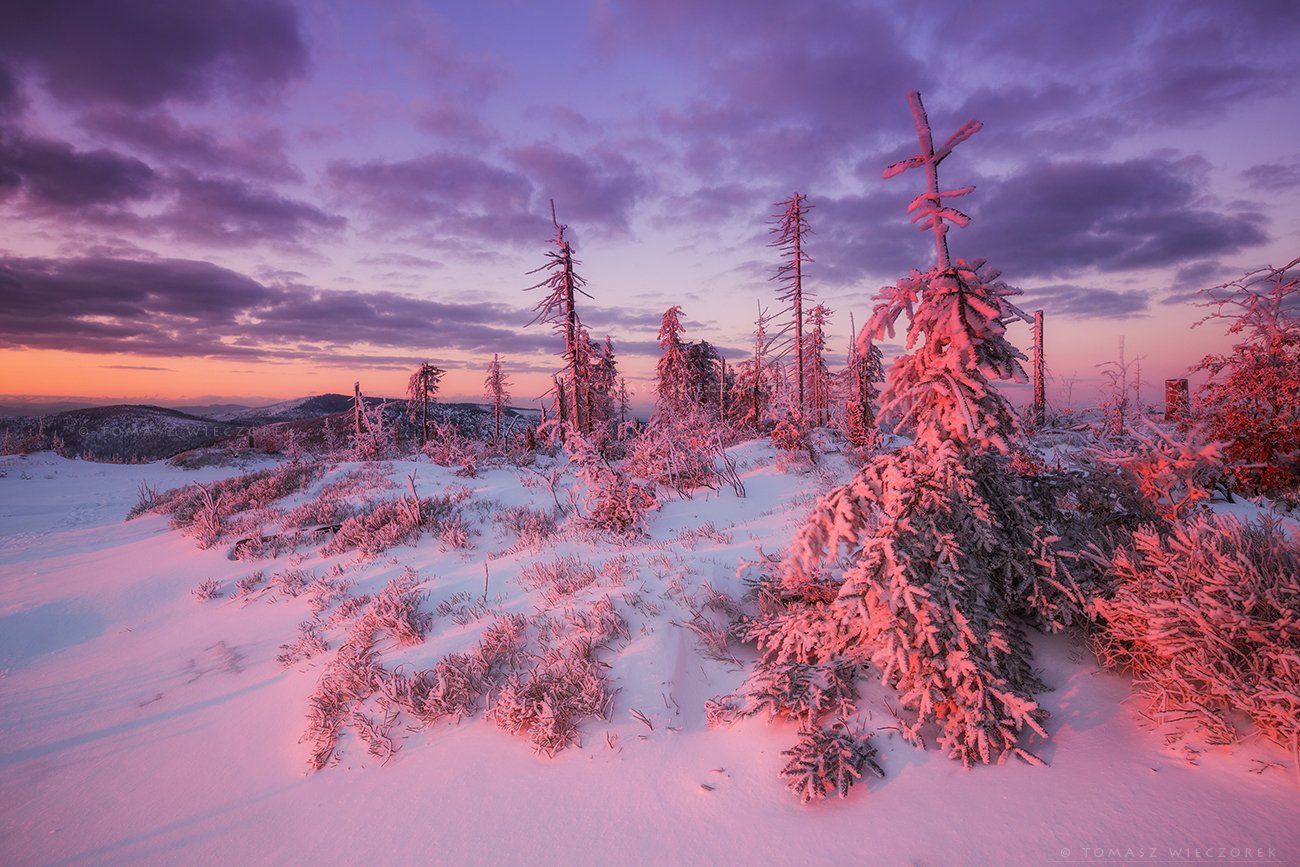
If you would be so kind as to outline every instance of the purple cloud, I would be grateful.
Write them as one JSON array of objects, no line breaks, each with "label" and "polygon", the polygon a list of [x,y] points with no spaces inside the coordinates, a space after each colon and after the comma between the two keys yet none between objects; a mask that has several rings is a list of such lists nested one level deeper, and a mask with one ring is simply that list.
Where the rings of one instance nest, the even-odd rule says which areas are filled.
[{"label": "purple cloud", "polygon": [[149,197],[155,188],[156,176],[151,168],[139,160],[104,149],[80,151],[63,142],[50,139],[26,137],[15,131],[0,129],[0,193],[21,191],[29,205],[42,210],[69,210],[95,206],[112,206]]},{"label": "purple cloud", "polygon": [[1117,290],[1082,286],[1071,284],[1056,284],[1026,289],[1024,296],[1012,300],[1024,310],[1044,309],[1048,315],[1078,318],[1124,319],[1147,315],[1150,305],[1150,298],[1146,293],[1134,290]]},{"label": "purple cloud", "polygon": [[227,245],[251,244],[261,241],[299,241],[319,233],[341,230],[347,223],[343,217],[327,213],[313,205],[284,197],[268,189],[256,187],[239,179],[199,176],[183,170],[169,180],[169,186],[176,196],[171,208],[152,223],[178,237]]},{"label": "purple cloud", "polygon": [[19,66],[32,71],[59,100],[76,103],[109,102],[136,108],[150,107],[170,99],[205,100],[221,87],[257,97],[303,74],[308,60],[295,7],[277,0],[207,0],[197,3],[140,3],[123,0],[93,0],[72,4],[50,0],[20,0],[9,5],[0,34],[0,50]]},{"label": "purple cloud", "polygon": [[280,130],[266,129],[251,135],[233,139],[208,126],[185,126],[164,112],[143,113],[128,111],[98,111],[82,117],[79,125],[96,134],[110,137],[140,153],[169,164],[210,172],[231,173],[266,180],[296,180],[302,176],[287,159],[285,135]]},{"label": "purple cloud", "polygon": [[580,155],[549,146],[539,144],[509,150],[506,154],[511,163],[534,181],[540,199],[554,199],[567,220],[584,221],[594,228],[615,232],[627,232],[633,207],[649,190],[649,183],[633,162],[619,154],[599,149]]},{"label": "purple cloud", "polygon": [[1300,159],[1286,163],[1269,163],[1252,166],[1243,171],[1242,175],[1252,189],[1266,193],[1273,193],[1300,187]]},{"label": "purple cloud", "polygon": [[1062,274],[1090,267],[1108,271],[1177,265],[1192,259],[1235,252],[1268,241],[1262,214],[1252,210],[1217,210],[1201,200],[1194,174],[1200,168],[1184,160],[1152,157],[1115,162],[1084,160],[1028,164],[1001,180],[984,185],[972,200],[973,225],[953,237],[954,250],[963,255],[986,257],[1012,277]]}]

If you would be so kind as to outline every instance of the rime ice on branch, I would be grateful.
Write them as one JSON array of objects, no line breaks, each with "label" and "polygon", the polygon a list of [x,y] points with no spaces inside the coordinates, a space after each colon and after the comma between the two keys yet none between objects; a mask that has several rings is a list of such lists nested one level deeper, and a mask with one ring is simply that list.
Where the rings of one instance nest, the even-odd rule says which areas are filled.
[{"label": "rime ice on branch", "polygon": [[891,367],[882,402],[882,413],[899,418],[900,427],[915,430],[918,445],[931,450],[948,439],[970,447],[1009,451],[1007,437],[1019,428],[1009,404],[990,383],[989,379],[1028,381],[1020,362],[1026,358],[1005,339],[1005,321],[1012,317],[1029,318],[1007,300],[1020,292],[1000,281],[996,270],[984,270],[984,260],[952,262],[946,236],[949,222],[964,227],[971,218],[944,203],[944,198],[969,194],[974,188],[941,189],[937,166],[960,144],[982,128],[978,121],[969,121],[936,150],[919,92],[909,95],[921,152],[883,170],[885,179],[911,168],[925,168],[928,188],[907,206],[913,220],[934,233],[937,264],[927,272],[913,271],[894,286],[883,288],[864,335],[893,337],[895,320],[905,312],[910,321],[905,346],[910,351]]},{"label": "rime ice on branch", "polygon": [[[585,407],[587,384],[587,358],[583,348],[582,325],[576,310],[575,298],[578,293],[591,298],[582,288],[586,282],[574,269],[578,263],[574,258],[571,242],[564,237],[568,224],[559,224],[552,200],[552,216],[555,233],[553,240],[555,249],[547,253],[547,263],[528,273],[548,272],[548,277],[527,289],[545,288],[549,292],[534,308],[535,316],[530,324],[539,322],[551,324],[565,337],[565,356],[569,369],[571,421],[578,430],[585,432],[588,428]],[[563,404],[565,396],[557,393],[557,399]]]}]

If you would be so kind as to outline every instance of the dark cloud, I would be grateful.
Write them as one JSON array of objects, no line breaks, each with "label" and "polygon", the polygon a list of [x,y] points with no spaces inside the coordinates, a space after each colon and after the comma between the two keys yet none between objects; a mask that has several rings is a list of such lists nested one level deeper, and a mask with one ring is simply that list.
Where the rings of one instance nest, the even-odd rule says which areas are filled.
[{"label": "dark cloud", "polygon": [[687,166],[716,184],[719,174],[781,176],[786,183],[803,187],[832,176],[838,162],[876,137],[908,124],[897,112],[906,91],[930,83],[927,66],[908,53],[895,22],[879,10],[864,5],[833,2],[794,4],[755,4],[735,1],[702,3],[645,1],[621,5],[598,37],[616,41],[635,40],[639,47],[662,52],[677,62],[685,56],[701,68],[706,96],[660,113],[661,128],[684,144]]},{"label": "dark cloud", "polygon": [[[598,150],[580,155],[548,146],[536,145],[507,152],[511,168],[466,154],[438,151],[402,161],[332,162],[327,168],[327,179],[340,196],[360,206],[376,226],[410,229],[413,222],[422,223],[446,241],[450,238],[506,244],[538,244],[551,234],[547,199],[555,196],[562,219],[587,225],[574,227],[576,232],[589,226],[597,232],[620,232],[626,230],[633,205],[645,194],[649,184],[631,161],[619,155]],[[417,230],[412,240],[422,240]]]},{"label": "dark cloud", "polygon": [[27,137],[19,133],[0,129],[0,194],[21,190],[30,205],[43,210],[69,210],[95,206],[114,206],[149,197],[155,188],[156,176],[150,167],[137,159],[104,149],[81,151],[64,142],[42,138]]},{"label": "dark cloud", "polygon": [[442,224],[453,232],[461,219],[525,213],[530,205],[532,189],[528,179],[519,173],[496,166],[476,157],[444,152],[438,152],[402,161],[334,162],[327,167],[327,176],[336,189],[368,209],[377,222],[390,221],[429,220]]},{"label": "dark cloud", "polygon": [[170,165],[177,165],[208,172],[229,173],[266,180],[295,180],[301,176],[287,158],[284,135],[279,130],[267,129],[248,136],[232,138],[211,127],[183,125],[164,112],[98,111],[84,116],[79,122],[84,128],[99,135],[110,137],[140,153]]},{"label": "dark cloud", "polygon": [[25,106],[25,101],[19,87],[18,82],[11,69],[0,61],[0,119],[13,115],[19,114]]},{"label": "dark cloud", "polygon": [[531,316],[518,308],[489,303],[455,304],[385,292],[327,291],[295,283],[267,284],[206,262],[185,260],[45,259],[11,257],[0,259],[0,289],[7,301],[0,311],[0,346],[175,357],[358,359],[384,359],[389,354],[358,351],[357,347],[457,350],[484,354],[497,351],[513,354],[557,351],[559,339],[544,329],[521,330]]},{"label": "dark cloud", "polygon": [[1134,290],[1121,290],[1087,287],[1071,284],[1054,284],[1025,290],[1024,296],[1012,300],[1024,310],[1043,309],[1050,316],[1066,316],[1073,318],[1125,319],[1147,315],[1150,305],[1150,298],[1146,293]]},{"label": "dark cloud", "polygon": [[204,0],[200,2],[134,2],[130,0],[14,0],[6,4],[5,23],[0,29],[0,53],[39,77],[51,93],[63,101],[79,103],[111,102],[135,108],[151,107],[169,99],[204,100],[219,88],[233,88],[245,95],[260,96],[304,73],[308,60],[295,7],[279,0]]},{"label": "dark cloud", "polygon": [[200,176],[183,170],[169,180],[169,186],[175,197],[171,207],[151,223],[180,238],[230,245],[251,244],[264,241],[279,242],[300,241],[320,233],[340,230],[347,224],[344,218],[328,213],[308,203],[287,198],[269,189],[257,187],[240,179]]},{"label": "dark cloud", "polygon": [[[1014,278],[1065,274],[1090,267],[1103,271],[1175,266],[1194,259],[1234,252],[1268,241],[1262,214],[1249,210],[1219,210],[1201,199],[1197,183],[1201,165],[1168,158],[1151,157],[1115,162],[1084,160],[1029,164],[1014,171],[1009,177],[983,185],[970,201],[975,220],[971,227],[950,234],[955,252],[987,258]],[[958,171],[947,183],[966,181]]]}]

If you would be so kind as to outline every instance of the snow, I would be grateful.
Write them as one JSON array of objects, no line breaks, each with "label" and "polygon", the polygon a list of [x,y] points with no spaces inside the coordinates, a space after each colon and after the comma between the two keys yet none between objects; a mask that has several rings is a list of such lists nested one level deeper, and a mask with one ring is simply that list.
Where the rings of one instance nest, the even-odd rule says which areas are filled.
[{"label": "snow", "polygon": [[[1289,755],[1261,742],[1191,754],[1167,749],[1159,735],[1142,729],[1126,704],[1127,680],[1098,670],[1089,653],[1066,635],[1037,640],[1051,740],[1037,746],[1050,768],[1011,763],[967,771],[935,750],[918,752],[889,731],[891,695],[873,684],[865,688],[885,779],[868,778],[846,798],[803,807],[776,779],[794,732],[754,718],[726,731],[706,728],[702,703],[737,686],[744,675],[736,666],[703,658],[682,622],[688,598],[706,582],[735,595],[737,559],[784,548],[817,494],[848,475],[848,465],[831,455],[824,474],[778,470],[771,446],[756,442],[733,448],[749,496],[738,500],[729,488],[667,503],[650,517],[650,538],[624,546],[570,537],[547,550],[506,553],[489,559],[489,599],[505,611],[532,613],[540,595],[517,580],[523,566],[561,554],[576,554],[596,565],[623,554],[636,564],[624,587],[604,586],[631,624],[631,638],[600,654],[618,691],[611,721],[585,721],[581,746],[547,759],[479,717],[403,734],[400,752],[383,767],[349,737],[341,764],[308,774],[302,735],[306,703],[328,655],[284,670],[275,658],[308,614],[306,599],[232,601],[232,584],[253,570],[285,568],[288,556],[271,563],[228,560],[226,545],[203,551],[156,515],[123,522],[142,480],[160,489],[254,469],[100,465],[43,454],[0,459],[0,859],[6,863],[393,863],[483,861],[506,863],[684,862],[1027,863],[1097,859],[1094,849],[1144,850],[1249,847],[1283,863],[1300,858],[1300,803]],[[522,486],[515,470],[494,469],[467,480],[431,464],[395,461],[391,475],[398,483],[414,468],[422,496],[462,483],[472,490],[473,549],[443,552],[432,536],[361,563],[309,549],[301,568],[322,573],[329,563],[344,562],[361,592],[372,592],[409,565],[428,581],[429,608],[459,592],[483,594],[483,559],[512,547],[498,517],[504,506],[550,504],[547,485]],[[385,650],[384,663],[426,666],[473,643],[481,626],[439,618],[423,646]],[[190,591],[209,577],[221,583],[223,598],[198,603]],[[660,609],[652,615],[627,603],[634,592]],[[717,533],[691,533],[709,521]],[[318,485],[355,466],[342,465]]]}]

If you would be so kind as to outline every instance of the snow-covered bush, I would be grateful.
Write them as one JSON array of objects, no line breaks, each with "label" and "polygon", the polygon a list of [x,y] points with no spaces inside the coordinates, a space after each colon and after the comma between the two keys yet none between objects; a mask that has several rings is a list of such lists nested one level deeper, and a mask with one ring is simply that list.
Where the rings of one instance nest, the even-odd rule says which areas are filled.
[{"label": "snow-covered bush", "polygon": [[585,526],[624,536],[638,535],[643,530],[647,514],[660,505],[651,489],[632,480],[627,473],[610,462],[591,440],[575,432],[568,437],[565,444],[571,463],[577,467],[577,479],[584,488],[585,513],[580,517]]},{"label": "snow-covered bush", "polygon": [[294,642],[286,644],[280,646],[281,653],[276,658],[282,667],[288,668],[300,662],[305,661],[328,651],[329,647],[327,642],[319,633],[319,625],[311,620],[300,624],[297,638]]},{"label": "snow-covered bush", "polygon": [[379,501],[360,513],[343,521],[333,538],[321,551],[328,555],[354,550],[365,556],[373,556],[398,545],[408,543],[417,538],[424,528],[449,513],[451,506],[445,498],[421,498],[416,494],[413,476],[409,480],[409,491],[398,498]]},{"label": "snow-covered bush", "polygon": [[1116,468],[1124,483],[1140,491],[1165,520],[1174,521],[1184,518],[1211,498],[1216,489],[1226,489],[1227,470],[1221,459],[1222,443],[1207,441],[1201,428],[1191,428],[1180,434],[1149,424],[1149,434],[1130,429],[1128,448],[1093,451],[1093,456],[1102,463]]},{"label": "snow-covered bush", "polygon": [[542,599],[541,608],[550,608],[565,598],[595,583],[598,577],[596,570],[589,564],[574,556],[561,556],[553,559],[540,561],[523,568],[520,574],[520,582],[529,590],[542,590]]},{"label": "snow-covered bush", "polygon": [[192,589],[191,593],[200,602],[212,600],[221,596],[220,586],[219,582],[214,579],[207,579]]},{"label": "snow-covered bush", "polygon": [[1229,743],[1239,738],[1233,715],[1249,718],[1260,733],[1286,748],[1294,749],[1300,734],[1300,575],[1300,545],[1274,522],[1244,523],[1229,516],[1195,514],[1165,533],[1146,527],[1112,558],[1111,575],[1116,584],[1114,595],[1094,601],[1101,625],[1092,638],[1093,649],[1107,666],[1132,673],[1148,719],[1158,724],[1191,722],[1212,742]]},{"label": "snow-covered bush", "polygon": [[358,509],[354,500],[367,498],[374,491],[391,488],[393,484],[389,476],[391,465],[382,463],[366,463],[325,485],[310,499],[289,511],[282,520],[285,527],[334,526],[354,515]]},{"label": "snow-covered bush", "polygon": [[[614,693],[605,676],[606,665],[596,659],[596,651],[615,637],[628,637],[627,624],[606,596],[584,613],[569,612],[561,619],[539,624],[538,639],[544,647],[530,670],[511,670],[494,692],[487,717],[504,730],[528,737],[538,752],[551,756],[566,747],[579,744],[579,725],[584,719],[593,717],[609,719],[613,704]],[[518,636],[521,629],[506,642],[516,662],[523,658],[519,651]]]},{"label": "snow-covered bush", "polygon": [[662,485],[684,496],[700,488],[717,489],[717,475],[715,461],[724,444],[720,421],[703,409],[686,404],[680,408],[658,412],[632,443],[626,469],[632,476]]},{"label": "snow-covered bush", "polygon": [[[904,448],[874,456],[849,483],[830,491],[815,507],[778,568],[762,562],[753,598],[758,612],[737,626],[743,638],[757,643],[762,655],[750,684],[770,684],[770,702],[810,716],[820,711],[823,693],[804,688],[805,682],[829,685],[828,673],[873,666],[913,718],[900,721],[903,736],[919,746],[931,725],[948,755],[966,764],[1000,762],[1012,755],[1038,762],[1022,741],[1031,733],[1046,737],[1046,713],[1033,698],[1042,685],[1035,676],[1028,627],[1055,630],[1084,621],[1096,568],[1077,553],[1085,544],[1108,545],[1111,532],[1100,529],[1127,517],[1122,497],[1110,497],[1101,485],[1061,473],[1017,474],[1008,456],[1021,430],[1010,406],[990,380],[1027,381],[1019,352],[1006,340],[1006,321],[1021,314],[1008,300],[1017,293],[982,263],[950,259],[946,237],[948,221],[962,226],[969,220],[942,200],[971,190],[940,191],[935,166],[981,126],[972,120],[936,150],[918,93],[910,95],[921,153],[885,170],[886,178],[910,167],[927,167],[928,189],[908,208],[935,237],[936,265],[883,289],[863,337],[891,336],[900,315],[909,320],[904,353],[890,368],[880,411],[914,440]],[[851,678],[838,680],[830,698],[841,705],[854,701]]]},{"label": "snow-covered bush", "polygon": [[770,438],[774,447],[780,450],[789,452],[806,451],[809,447],[806,436],[791,417],[782,420],[773,428]]},{"label": "snow-covered bush", "polygon": [[1210,320],[1227,320],[1229,333],[1242,336],[1229,353],[1208,356],[1196,367],[1211,377],[1200,392],[1198,414],[1208,422],[1211,437],[1228,443],[1224,455],[1240,484],[1252,492],[1262,492],[1279,499],[1300,501],[1300,304],[1300,258],[1278,269],[1267,268],[1247,273],[1235,281],[1207,291]]},{"label": "snow-covered bush", "polygon": [[525,550],[537,549],[547,545],[559,531],[559,524],[555,512],[518,506],[506,508],[500,515],[500,524],[518,537],[518,548]]},{"label": "snow-covered bush", "polygon": [[801,729],[796,746],[781,753],[791,758],[779,774],[787,783],[787,788],[799,795],[802,803],[824,798],[833,792],[844,798],[853,784],[860,778],[864,770],[869,770],[881,778],[885,775],[875,760],[876,751],[870,744],[868,738],[852,734],[844,723],[838,721],[827,728],[813,727]]},{"label": "snow-covered bush", "polygon": [[253,472],[203,485],[198,482],[158,494],[147,511],[169,515],[173,526],[198,538],[201,546],[210,547],[229,533],[229,518],[237,514],[270,507],[274,502],[303,490],[323,473],[323,467],[314,463],[291,462],[282,466]]}]

